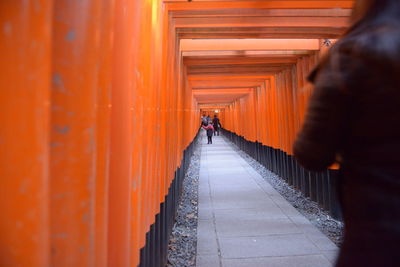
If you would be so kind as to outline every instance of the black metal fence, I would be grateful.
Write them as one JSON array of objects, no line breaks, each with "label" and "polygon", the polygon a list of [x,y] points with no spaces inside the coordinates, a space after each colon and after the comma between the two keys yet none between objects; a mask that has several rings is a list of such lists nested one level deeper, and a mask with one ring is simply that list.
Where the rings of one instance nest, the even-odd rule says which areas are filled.
[{"label": "black metal fence", "polygon": [[140,263],[139,267],[164,267],[167,263],[167,256],[169,239],[174,225],[176,213],[182,192],[182,184],[190,164],[191,158],[194,152],[195,145],[199,136],[199,132],[197,135],[188,147],[184,151],[181,165],[175,172],[174,178],[169,188],[168,195],[165,196],[164,202],[160,204],[160,211],[156,216],[155,223],[151,225],[150,230],[146,235],[146,243],[140,252]]},{"label": "black metal fence", "polygon": [[328,170],[324,172],[316,172],[308,171],[298,164],[294,157],[281,150],[270,147],[258,142],[252,142],[247,140],[243,137],[224,129],[221,129],[222,133],[242,150],[255,159],[269,170],[273,172],[286,181],[287,184],[300,191],[305,196],[316,202],[334,218],[340,220],[342,219],[340,207],[337,195],[338,170]]}]

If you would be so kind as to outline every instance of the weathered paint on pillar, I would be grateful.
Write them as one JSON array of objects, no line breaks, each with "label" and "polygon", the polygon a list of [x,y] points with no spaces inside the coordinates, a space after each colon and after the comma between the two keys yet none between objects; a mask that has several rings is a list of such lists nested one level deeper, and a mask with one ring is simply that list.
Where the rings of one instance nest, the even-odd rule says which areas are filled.
[{"label": "weathered paint on pillar", "polygon": [[48,217],[48,138],[50,71],[51,63],[50,58],[52,5],[52,1],[46,0],[36,1],[36,5],[28,1],[12,0],[14,1],[0,1],[0,119],[1,123],[0,132],[0,208],[1,212],[0,229],[0,266],[25,266],[42,267],[49,266]]},{"label": "weathered paint on pillar", "polygon": [[53,266],[93,266],[95,262],[95,226],[96,180],[97,124],[96,126],[98,88],[99,82],[99,67],[102,62],[100,55],[101,44],[99,19],[101,19],[102,1],[79,1],[57,0],[54,7],[53,36],[53,54],[51,120],[51,161],[50,171],[51,179],[50,183],[51,187],[51,261]]},{"label": "weathered paint on pillar", "polygon": [[96,190],[95,213],[95,267],[103,267],[107,266],[107,261],[108,239],[107,235],[108,231],[108,200],[110,145],[110,132],[111,134],[110,124],[112,104],[111,105],[112,85],[113,34],[115,0],[101,0],[102,4],[101,9],[101,17],[99,21],[100,57],[97,91],[96,121],[97,125],[96,138]]},{"label": "weathered paint on pillar", "polygon": [[131,232],[131,210],[132,176],[133,138],[133,128],[134,120],[132,106],[135,95],[133,84],[133,80],[135,76],[133,65],[133,49],[135,32],[133,30],[135,20],[134,11],[136,7],[137,1],[123,0],[117,0],[115,7],[114,40],[113,71],[112,84],[111,138],[110,151],[109,204],[108,223],[108,266],[131,266],[130,260],[131,246],[130,238]]}]

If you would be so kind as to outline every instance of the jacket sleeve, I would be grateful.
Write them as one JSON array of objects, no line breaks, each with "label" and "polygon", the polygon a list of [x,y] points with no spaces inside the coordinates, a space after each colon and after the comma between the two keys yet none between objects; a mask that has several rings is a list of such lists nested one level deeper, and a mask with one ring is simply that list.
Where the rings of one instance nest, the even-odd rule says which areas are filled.
[{"label": "jacket sleeve", "polygon": [[309,170],[320,171],[324,170],[335,162],[337,152],[340,150],[340,146],[343,135],[346,131],[346,113],[348,112],[349,98],[346,92],[344,84],[342,83],[343,77],[339,71],[342,60],[348,60],[337,54],[331,56],[321,70],[319,70],[315,76],[315,86],[313,94],[310,99],[308,108],[302,129],[298,135],[293,149],[295,157],[302,166]]}]

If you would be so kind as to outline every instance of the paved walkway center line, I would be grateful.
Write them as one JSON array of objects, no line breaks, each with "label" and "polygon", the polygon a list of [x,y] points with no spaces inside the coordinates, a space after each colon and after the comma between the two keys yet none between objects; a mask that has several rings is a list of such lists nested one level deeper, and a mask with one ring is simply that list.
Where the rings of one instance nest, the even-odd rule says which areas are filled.
[{"label": "paved walkway center line", "polygon": [[246,267],[261,266],[284,267],[302,266],[307,267],[333,267],[338,248],[290,204],[241,157],[233,148],[231,144],[227,142],[221,137],[213,137],[213,144],[208,145],[206,136],[202,136],[203,140],[200,166],[198,238],[196,267]]}]

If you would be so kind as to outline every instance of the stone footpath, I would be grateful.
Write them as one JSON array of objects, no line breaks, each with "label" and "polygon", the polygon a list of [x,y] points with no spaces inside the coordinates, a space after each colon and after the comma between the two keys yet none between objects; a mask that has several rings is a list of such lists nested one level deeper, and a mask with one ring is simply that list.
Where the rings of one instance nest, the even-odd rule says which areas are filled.
[{"label": "stone footpath", "polygon": [[265,180],[221,137],[213,137],[213,145],[207,145],[204,137],[201,153],[200,167],[197,242],[197,254],[196,263],[197,267],[249,267],[257,266],[280,267],[320,267],[333,266],[338,249],[334,243],[322,233],[291,205]]}]

